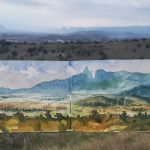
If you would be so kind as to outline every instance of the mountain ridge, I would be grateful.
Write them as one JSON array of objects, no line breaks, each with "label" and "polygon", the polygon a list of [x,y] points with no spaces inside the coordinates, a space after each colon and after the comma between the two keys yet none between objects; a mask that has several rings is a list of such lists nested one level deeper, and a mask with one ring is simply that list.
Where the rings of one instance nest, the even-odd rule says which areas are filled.
[{"label": "mountain ridge", "polygon": [[[56,95],[60,95],[58,96],[70,94],[70,91],[74,93],[81,93],[86,91],[90,94],[101,93],[111,94],[116,93],[122,93],[140,86],[150,86],[150,74],[146,73],[133,73],[125,71],[112,72],[108,72],[104,70],[96,70],[94,79],[92,73],[87,66],[85,69],[80,73],[75,75],[70,78],[59,80],[48,81],[42,82],[30,88],[24,88],[12,90],[12,89],[1,87],[0,89],[0,93],[3,94],[19,94],[23,93],[28,94],[37,94],[41,93],[42,94],[55,96]],[[71,84],[71,88],[70,90],[70,86]],[[130,93],[126,93],[127,95]]]}]

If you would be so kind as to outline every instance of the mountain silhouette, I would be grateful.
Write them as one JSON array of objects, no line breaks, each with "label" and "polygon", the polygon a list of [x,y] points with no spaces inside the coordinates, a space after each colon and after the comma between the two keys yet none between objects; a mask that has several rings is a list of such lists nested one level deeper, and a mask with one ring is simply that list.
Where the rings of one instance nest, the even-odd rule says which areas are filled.
[{"label": "mountain silhouette", "polygon": [[[95,77],[92,76],[92,73],[87,66],[85,69],[79,74],[77,74],[69,78],[62,80],[56,80],[45,82],[40,83],[31,88],[26,89],[22,89],[12,90],[4,87],[0,88],[0,93],[3,94],[38,94],[64,97],[65,96],[72,93],[79,93],[98,94],[102,94],[100,93],[109,94],[122,93],[128,91],[126,94],[132,94],[132,92],[136,94],[135,91],[139,90],[137,89],[133,89],[139,87],[141,89],[142,86],[150,86],[150,74],[142,73],[131,73],[126,71],[112,72],[108,72],[104,70],[96,70],[95,75]],[[147,93],[141,92],[145,93],[141,95],[145,95]],[[146,91],[149,92],[149,91],[150,90]]]}]

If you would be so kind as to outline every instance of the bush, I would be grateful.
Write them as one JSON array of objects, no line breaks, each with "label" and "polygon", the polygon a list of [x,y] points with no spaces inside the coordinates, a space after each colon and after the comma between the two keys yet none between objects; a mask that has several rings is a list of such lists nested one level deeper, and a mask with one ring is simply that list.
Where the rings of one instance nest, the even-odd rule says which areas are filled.
[{"label": "bush", "polygon": [[150,115],[145,112],[146,113],[142,113],[141,110],[138,114],[138,118],[142,120],[149,119],[150,119]]},{"label": "bush", "polygon": [[146,44],[145,46],[146,48],[150,48],[150,44]]},{"label": "bush", "polygon": [[39,116],[35,116],[35,119],[38,120],[45,120],[46,119],[41,113]]},{"label": "bush", "polygon": [[70,118],[68,119],[67,120],[66,129],[71,129],[72,121]]},{"label": "bush", "polygon": [[12,57],[16,57],[18,54],[16,51],[12,51]]},{"label": "bush", "polygon": [[141,45],[140,42],[139,44],[138,42],[137,47],[139,47],[140,49]]},{"label": "bush", "polygon": [[0,120],[6,120],[8,116],[4,113],[0,114]]},{"label": "bush", "polygon": [[9,48],[6,46],[1,46],[0,49],[0,53],[5,53],[9,52]]},{"label": "bush", "polygon": [[14,117],[16,117],[18,121],[23,122],[27,121],[26,120],[26,118],[22,112],[16,112],[18,113],[14,114]]},{"label": "bush", "polygon": [[66,132],[67,128],[66,127],[63,123],[60,122],[59,126],[58,124],[58,131],[61,132]]},{"label": "bush", "polygon": [[60,121],[65,117],[60,113],[56,113],[55,117],[56,117],[58,121]]},{"label": "bush", "polygon": [[128,115],[127,115],[126,111],[123,111],[121,115],[120,113],[120,118],[125,122],[127,122]]},{"label": "bush", "polygon": [[51,112],[47,110],[45,114],[45,116],[48,121],[52,119],[52,117],[50,113]]},{"label": "bush", "polygon": [[102,118],[101,115],[97,112],[98,111],[94,109],[94,111],[93,109],[90,115],[90,118],[95,121],[95,122],[100,123],[102,122]]}]

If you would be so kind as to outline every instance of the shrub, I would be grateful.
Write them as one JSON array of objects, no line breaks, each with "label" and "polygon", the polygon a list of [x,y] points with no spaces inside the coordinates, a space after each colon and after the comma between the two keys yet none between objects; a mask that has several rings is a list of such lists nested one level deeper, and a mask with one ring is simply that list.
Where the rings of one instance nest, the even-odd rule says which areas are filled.
[{"label": "shrub", "polygon": [[146,44],[145,46],[146,48],[150,48],[150,44]]},{"label": "shrub", "polygon": [[65,117],[60,113],[56,113],[55,117],[56,117],[58,121],[60,121]]},{"label": "shrub", "polygon": [[45,116],[47,120],[51,120],[52,118],[52,117],[50,113],[51,112],[47,110],[45,114]]},{"label": "shrub", "polygon": [[95,122],[100,123],[102,122],[102,118],[101,115],[97,112],[98,111],[94,109],[94,111],[93,109],[90,115],[90,118],[95,121]]},{"label": "shrub", "polygon": [[6,46],[1,46],[0,49],[0,53],[5,53],[9,52],[9,48]]},{"label": "shrub", "polygon": [[0,120],[6,120],[8,116],[4,113],[0,114]]},{"label": "shrub", "polygon": [[14,117],[16,117],[18,121],[23,122],[27,121],[26,120],[26,118],[22,112],[16,112],[18,113],[14,114]]},{"label": "shrub", "polygon": [[64,124],[60,122],[58,126],[58,131],[61,132],[66,132],[66,128],[67,129],[65,125]]},{"label": "shrub", "polygon": [[125,123],[127,120],[128,116],[126,112],[127,111],[123,111],[121,115],[120,113],[120,117]]},{"label": "shrub", "polygon": [[31,47],[33,48],[28,48],[27,52],[28,50],[28,53],[33,53],[37,50],[36,47]]},{"label": "shrub", "polygon": [[45,120],[46,119],[41,113],[39,116],[35,116],[35,119],[40,120]]},{"label": "shrub", "polygon": [[16,51],[12,51],[12,57],[16,57],[18,54]]},{"label": "shrub", "polygon": [[139,47],[140,49],[141,45],[140,42],[139,44],[138,42],[137,47]]}]

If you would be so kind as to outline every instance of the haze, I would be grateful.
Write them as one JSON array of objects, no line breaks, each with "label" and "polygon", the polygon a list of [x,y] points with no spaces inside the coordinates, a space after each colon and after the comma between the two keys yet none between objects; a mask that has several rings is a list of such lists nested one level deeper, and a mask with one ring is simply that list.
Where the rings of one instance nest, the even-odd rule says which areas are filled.
[{"label": "haze", "polygon": [[107,26],[129,26],[133,25],[146,26],[150,25],[150,18],[149,20],[150,12],[150,0],[128,0],[124,1],[120,0],[54,0],[0,0],[0,23],[4,26],[9,29],[17,30],[40,31],[49,31],[55,28],[68,27],[84,27]]}]

